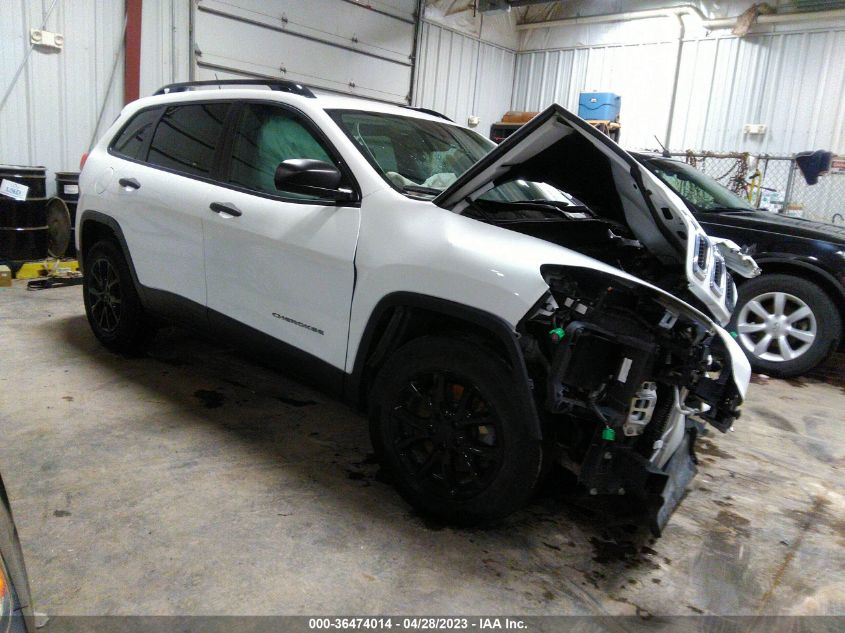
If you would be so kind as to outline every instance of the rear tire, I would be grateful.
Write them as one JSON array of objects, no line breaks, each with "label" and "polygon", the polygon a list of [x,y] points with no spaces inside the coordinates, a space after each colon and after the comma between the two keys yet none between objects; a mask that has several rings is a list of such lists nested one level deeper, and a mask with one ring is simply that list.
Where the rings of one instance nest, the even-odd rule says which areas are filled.
[{"label": "rear tire", "polygon": [[86,315],[93,333],[102,344],[111,350],[120,353],[137,353],[154,333],[146,318],[128,265],[119,246],[112,240],[103,240],[94,244],[85,257],[83,292]]},{"label": "rear tire", "polygon": [[423,513],[461,524],[474,524],[504,517],[524,505],[532,493],[538,480],[542,459],[541,442],[532,437],[525,421],[528,415],[518,405],[511,371],[499,357],[482,347],[463,340],[437,337],[424,337],[410,342],[393,354],[378,374],[372,393],[370,423],[372,442],[382,464],[392,475],[398,490],[408,502]]},{"label": "rear tire", "polygon": [[842,319],[834,302],[822,288],[806,279],[786,274],[764,274],[742,284],[739,289],[738,301],[731,320],[730,330],[737,332],[737,340],[748,358],[755,372],[783,378],[799,376],[809,371],[823,361],[837,348],[842,335]]}]

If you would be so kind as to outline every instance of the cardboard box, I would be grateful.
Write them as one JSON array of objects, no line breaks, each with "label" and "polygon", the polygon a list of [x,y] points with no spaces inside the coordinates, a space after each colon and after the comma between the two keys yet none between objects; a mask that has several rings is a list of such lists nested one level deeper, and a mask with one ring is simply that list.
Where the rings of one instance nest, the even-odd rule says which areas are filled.
[{"label": "cardboard box", "polygon": [[12,287],[12,275],[11,271],[8,266],[0,265],[0,287]]}]

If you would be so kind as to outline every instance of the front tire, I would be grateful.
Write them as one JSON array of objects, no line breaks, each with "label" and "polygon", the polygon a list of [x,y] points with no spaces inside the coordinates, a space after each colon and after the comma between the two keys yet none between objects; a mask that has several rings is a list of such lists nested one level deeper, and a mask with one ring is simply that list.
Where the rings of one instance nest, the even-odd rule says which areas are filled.
[{"label": "front tire", "polygon": [[741,284],[737,303],[730,325],[755,372],[786,378],[804,374],[826,359],[838,346],[842,333],[841,317],[832,299],[817,285],[805,279],[786,274],[765,274]]},{"label": "front tire", "polygon": [[461,524],[472,524],[502,518],[522,506],[530,496],[538,480],[542,458],[541,443],[529,433],[526,414],[519,405],[511,372],[501,359],[481,346],[463,340],[424,336],[407,344],[396,352],[379,372],[373,390],[370,431],[374,447],[384,467],[390,471],[399,491],[408,502],[423,513]]},{"label": "front tire", "polygon": [[86,255],[83,283],[83,293],[86,315],[93,333],[102,344],[111,350],[120,353],[137,353],[153,332],[145,319],[144,312],[127,263],[118,245],[113,240],[103,240],[93,245]]}]

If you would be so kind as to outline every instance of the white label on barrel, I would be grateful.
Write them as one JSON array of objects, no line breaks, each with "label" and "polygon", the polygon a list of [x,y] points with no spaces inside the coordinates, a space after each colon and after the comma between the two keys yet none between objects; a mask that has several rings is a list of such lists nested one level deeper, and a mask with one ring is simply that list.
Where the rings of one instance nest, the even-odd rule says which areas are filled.
[{"label": "white label on barrel", "polygon": [[76,184],[71,184],[69,185],[64,185],[63,190],[64,194],[69,195],[75,195],[79,194],[79,186]]},{"label": "white label on barrel", "polygon": [[26,200],[29,187],[4,178],[0,184],[0,194],[2,194],[17,200]]}]

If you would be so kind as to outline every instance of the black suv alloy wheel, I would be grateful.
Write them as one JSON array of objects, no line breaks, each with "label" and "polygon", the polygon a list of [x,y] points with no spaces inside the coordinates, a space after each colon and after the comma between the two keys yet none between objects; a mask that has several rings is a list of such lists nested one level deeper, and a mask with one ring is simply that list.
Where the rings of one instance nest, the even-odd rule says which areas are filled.
[{"label": "black suv alloy wheel", "polygon": [[89,297],[92,316],[101,332],[106,334],[113,333],[120,324],[122,298],[119,277],[117,271],[108,258],[99,258],[91,264],[91,278],[86,290]]},{"label": "black suv alloy wheel", "polygon": [[115,241],[107,239],[98,242],[89,249],[84,258],[83,296],[87,318],[94,334],[110,350],[122,353],[133,353],[138,351],[153,331],[146,319],[129,267],[119,246]]},{"label": "black suv alloy wheel", "polygon": [[540,439],[533,436],[525,421],[530,417],[518,394],[512,371],[502,359],[482,344],[459,338],[425,336],[411,341],[393,353],[380,371],[371,392],[370,428],[373,445],[383,465],[393,476],[395,485],[406,500],[424,513],[463,524],[489,521],[508,515],[523,505],[531,495],[539,478],[543,455]]},{"label": "black suv alloy wheel", "polygon": [[407,383],[388,412],[387,438],[396,452],[406,475],[434,494],[442,494],[456,499],[472,497],[488,487],[501,468],[504,450],[500,419],[468,379],[441,370],[415,376]]}]

